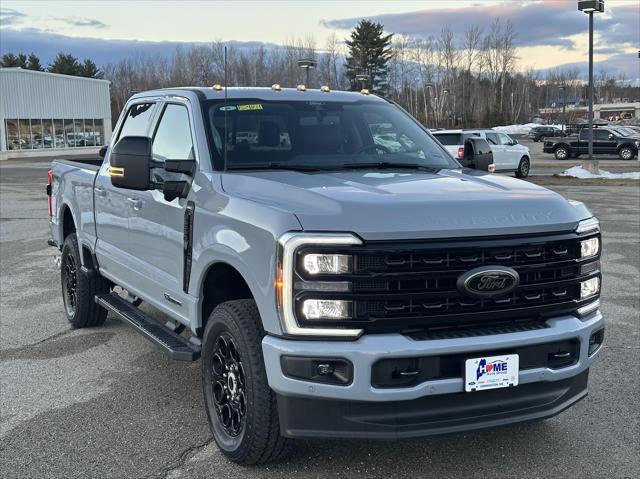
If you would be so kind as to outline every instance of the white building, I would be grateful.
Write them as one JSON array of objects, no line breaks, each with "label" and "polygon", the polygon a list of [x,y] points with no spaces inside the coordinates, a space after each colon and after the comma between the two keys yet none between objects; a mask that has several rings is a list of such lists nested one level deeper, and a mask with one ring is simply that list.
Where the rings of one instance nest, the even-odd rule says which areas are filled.
[{"label": "white building", "polygon": [[107,142],[111,134],[111,121],[109,81],[27,70],[19,68],[0,68],[0,159],[54,155],[61,152],[66,155],[95,153]]}]

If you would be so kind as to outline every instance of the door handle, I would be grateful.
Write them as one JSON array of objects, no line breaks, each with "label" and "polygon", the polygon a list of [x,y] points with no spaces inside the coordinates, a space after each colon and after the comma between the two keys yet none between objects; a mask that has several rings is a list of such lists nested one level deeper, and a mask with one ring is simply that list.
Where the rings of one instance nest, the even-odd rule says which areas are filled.
[{"label": "door handle", "polygon": [[101,196],[106,196],[106,192],[104,187],[102,187],[98,186],[100,187],[95,187],[95,191],[96,195]]},{"label": "door handle", "polygon": [[137,198],[128,197],[127,200],[132,206],[134,210],[138,210],[141,209],[142,205],[142,200],[141,200]]}]

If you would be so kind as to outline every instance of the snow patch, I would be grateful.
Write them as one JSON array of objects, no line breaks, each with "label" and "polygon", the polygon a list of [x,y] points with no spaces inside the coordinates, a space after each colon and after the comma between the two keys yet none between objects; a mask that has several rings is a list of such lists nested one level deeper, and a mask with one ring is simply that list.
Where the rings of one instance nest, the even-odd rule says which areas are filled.
[{"label": "snow patch", "polygon": [[562,125],[556,124],[546,125],[539,123],[528,123],[526,124],[519,124],[500,126],[493,127],[493,131],[494,130],[508,134],[522,135],[526,135],[532,128],[540,126],[550,126],[558,129],[562,129]]},{"label": "snow patch", "polygon": [[570,168],[559,174],[560,176],[580,178],[583,179],[599,178],[610,179],[636,179],[640,180],[640,172],[612,173],[604,170],[600,170],[600,174],[596,175],[583,168],[580,166],[575,166]]}]

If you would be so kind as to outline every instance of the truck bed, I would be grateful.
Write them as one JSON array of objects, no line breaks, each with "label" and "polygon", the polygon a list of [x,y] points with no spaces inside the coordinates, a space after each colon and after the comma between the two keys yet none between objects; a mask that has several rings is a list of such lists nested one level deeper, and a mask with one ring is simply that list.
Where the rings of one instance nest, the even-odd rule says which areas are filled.
[{"label": "truck bed", "polygon": [[103,159],[99,157],[84,157],[86,158],[63,159],[57,159],[53,162],[59,163],[66,164],[70,166],[88,169],[93,170],[99,170],[100,166],[102,165]]}]

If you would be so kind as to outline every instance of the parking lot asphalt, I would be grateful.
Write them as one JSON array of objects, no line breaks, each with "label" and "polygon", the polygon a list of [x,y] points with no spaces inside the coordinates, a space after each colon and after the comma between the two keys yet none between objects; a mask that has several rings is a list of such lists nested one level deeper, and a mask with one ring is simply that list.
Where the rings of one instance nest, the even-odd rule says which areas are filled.
[{"label": "parking lot asphalt", "polygon": [[541,478],[555,477],[608,478],[637,477],[640,470],[640,372],[640,187],[591,185],[551,186],[572,199],[584,201],[602,221],[604,234],[603,257],[603,312],[607,319],[606,344],[590,374],[590,396],[562,414],[547,421],[442,437],[391,442],[351,441],[299,441],[292,455],[282,463],[259,467],[240,467],[225,460],[212,441],[203,404],[200,380],[200,364],[172,362],[144,338],[111,316],[103,327],[71,331],[64,315],[59,283],[59,272],[51,258],[55,250],[45,245],[48,235],[44,186],[48,165],[45,161],[0,161],[0,478],[188,478],[426,477]]}]

